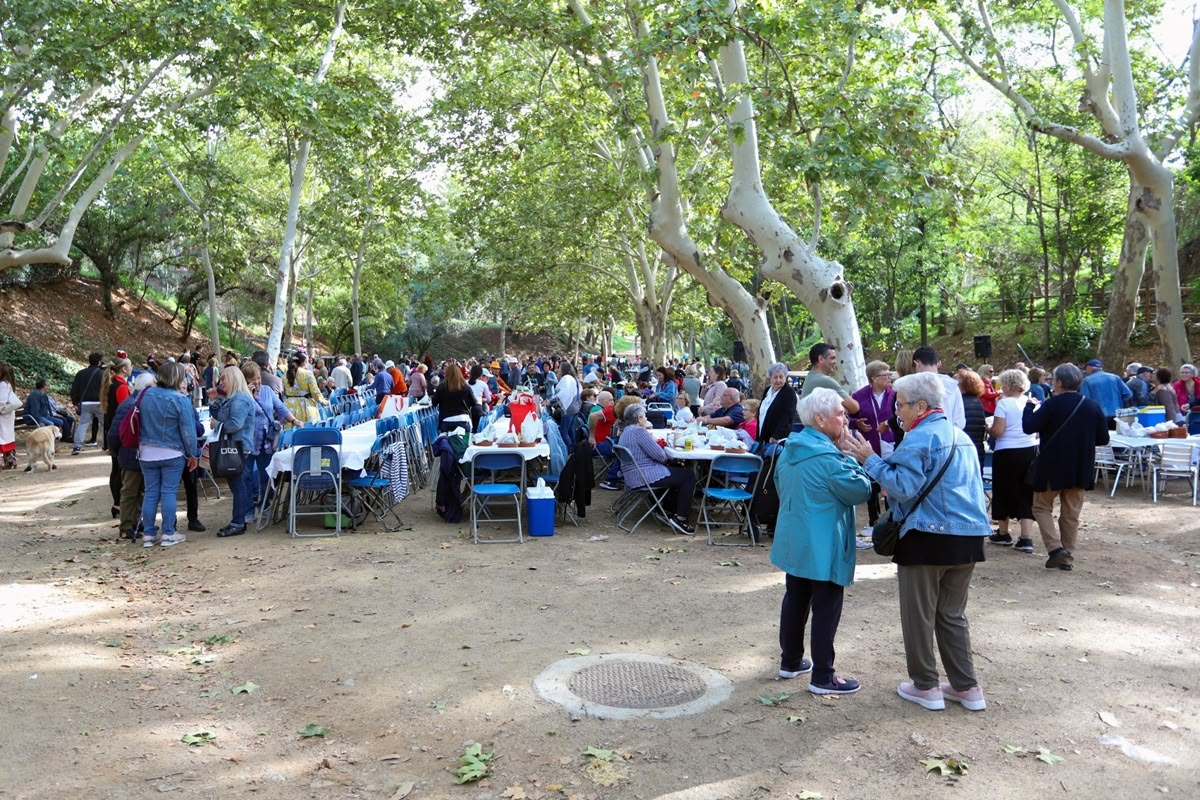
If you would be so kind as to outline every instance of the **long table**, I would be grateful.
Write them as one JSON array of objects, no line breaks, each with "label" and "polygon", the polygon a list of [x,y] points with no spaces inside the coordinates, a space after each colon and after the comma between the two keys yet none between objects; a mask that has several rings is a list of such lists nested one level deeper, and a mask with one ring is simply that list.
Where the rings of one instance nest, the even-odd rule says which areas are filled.
[{"label": "long table", "polygon": [[[372,419],[341,431],[342,441],[340,446],[330,445],[338,449],[341,469],[358,470],[363,469],[376,438],[376,421]],[[276,452],[267,468],[268,475],[273,479],[282,473],[291,471],[294,457],[294,448],[287,448]]]}]

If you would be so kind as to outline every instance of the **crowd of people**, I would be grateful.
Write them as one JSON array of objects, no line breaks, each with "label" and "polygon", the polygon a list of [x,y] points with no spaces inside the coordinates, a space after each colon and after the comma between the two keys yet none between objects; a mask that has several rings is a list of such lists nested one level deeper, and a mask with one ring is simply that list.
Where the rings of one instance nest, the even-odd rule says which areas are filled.
[{"label": "crowd of people", "polygon": [[[111,458],[110,493],[122,535],[148,547],[177,545],[187,538],[177,525],[176,492],[185,485],[187,531],[206,530],[198,515],[196,468],[208,430],[200,421],[204,406],[211,424],[239,441],[248,467],[228,479],[233,501],[230,521],[217,536],[242,535],[271,484],[265,474],[282,429],[316,423],[331,399],[369,387],[379,399],[397,395],[436,406],[440,431],[477,428],[482,417],[520,392],[540,397],[569,449],[586,442],[592,453],[608,462],[600,487],[611,490],[649,485],[666,493],[667,524],[689,536],[696,472],[672,461],[649,430],[664,427],[668,408],[677,423],[729,428],[763,459],[747,514],[756,534],[773,537],[771,561],[786,574],[780,621],[781,679],[810,675],[808,690],[817,694],[852,694],[861,686],[834,670],[834,641],[858,550],[871,547],[872,527],[891,519],[900,529],[892,560],[897,565],[901,625],[910,680],[897,687],[900,696],[927,709],[942,709],[948,699],[976,711],[987,706],[973,666],[966,606],[973,566],[985,559],[985,542],[1032,554],[1035,524],[1047,553],[1047,569],[1072,570],[1085,491],[1094,487],[1094,448],[1105,443],[1122,407],[1162,404],[1166,418],[1200,431],[1200,380],[1193,365],[1183,364],[1175,381],[1168,369],[1129,364],[1124,379],[1105,371],[1099,360],[1041,368],[958,365],[949,375],[930,346],[897,353],[893,365],[871,360],[863,387],[848,387],[838,381],[838,351],[826,343],[809,351],[809,371],[797,391],[785,363],[772,364],[757,398],[743,380],[748,364],[683,359],[659,366],[583,356],[578,360],[556,357],[497,356],[435,362],[429,355],[385,360],[377,354],[311,360],[300,350],[271,366],[266,351],[206,358],[189,352],[160,361],[152,354],[138,370],[121,350],[107,362],[94,352],[72,382],[70,408],[59,407],[39,379],[23,406],[36,425],[57,425],[75,453],[101,443]],[[10,365],[0,364],[0,451],[6,468],[15,464],[12,414],[22,405]],[[990,457],[992,498],[989,510],[981,471]],[[633,454],[629,469],[613,457],[616,444]],[[857,528],[855,507],[866,504],[868,527]],[[811,659],[805,656],[805,637],[811,621]],[[939,682],[938,653],[948,682]]]}]

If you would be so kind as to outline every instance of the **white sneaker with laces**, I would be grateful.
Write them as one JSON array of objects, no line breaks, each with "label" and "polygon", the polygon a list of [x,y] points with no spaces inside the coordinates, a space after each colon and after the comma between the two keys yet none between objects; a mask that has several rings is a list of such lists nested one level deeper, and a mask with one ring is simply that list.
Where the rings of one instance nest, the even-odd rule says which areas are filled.
[{"label": "white sneaker with laces", "polygon": [[873,548],[873,542],[869,539],[858,538],[856,541],[856,549],[861,551],[864,550],[869,550]]}]

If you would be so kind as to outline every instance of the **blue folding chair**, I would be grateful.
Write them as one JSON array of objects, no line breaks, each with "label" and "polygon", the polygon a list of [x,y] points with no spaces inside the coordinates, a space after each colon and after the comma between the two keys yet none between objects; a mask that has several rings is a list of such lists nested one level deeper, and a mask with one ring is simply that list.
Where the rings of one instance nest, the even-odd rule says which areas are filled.
[{"label": "blue folding chair", "polygon": [[[483,540],[484,543],[523,542],[523,532],[521,510],[524,503],[524,491],[526,480],[526,464],[524,456],[518,453],[490,452],[482,451],[474,454],[470,462],[471,508],[473,539],[476,544],[481,543],[478,528],[480,514],[486,512],[490,500],[497,498],[512,497],[516,510],[515,518],[495,518],[488,514],[487,519],[491,522],[517,521],[519,536],[515,539],[495,539]],[[519,470],[520,478],[517,484],[496,482],[496,474],[506,470]],[[481,473],[486,473],[491,481],[483,482]]]},{"label": "blue folding chair", "polygon": [[[709,545],[741,545],[741,543],[718,542],[713,539],[712,527],[735,525],[747,531],[749,537],[748,546],[756,543],[755,533],[749,523],[748,504],[754,497],[754,487],[747,485],[750,474],[762,474],[762,457],[750,454],[727,454],[715,458],[711,464],[706,484],[702,492],[700,520],[706,527]],[[714,521],[712,515],[718,507],[726,504],[734,514],[734,521]]]},{"label": "blue folding chair", "polygon": [[[342,501],[340,457],[341,432],[333,429],[308,427],[295,430],[292,441],[293,453],[288,513],[288,532],[294,538],[306,538],[330,536],[340,536],[343,506]],[[331,491],[334,496],[335,527],[333,533],[300,533],[296,525],[297,517],[314,516],[323,518],[329,511],[324,499]],[[318,510],[299,511],[300,507]],[[308,500],[304,504],[297,500]]]}]

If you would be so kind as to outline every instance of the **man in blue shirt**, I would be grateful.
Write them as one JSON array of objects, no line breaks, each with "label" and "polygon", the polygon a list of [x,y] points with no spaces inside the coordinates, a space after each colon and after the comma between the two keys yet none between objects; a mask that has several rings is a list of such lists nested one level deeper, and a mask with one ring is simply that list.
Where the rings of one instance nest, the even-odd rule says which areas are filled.
[{"label": "man in blue shirt", "polygon": [[74,420],[62,413],[48,392],[46,379],[39,379],[35,385],[35,390],[27,399],[25,405],[25,413],[34,419],[39,426],[56,426],[62,429],[63,440],[71,440],[74,432]]},{"label": "man in blue shirt", "polygon": [[392,393],[394,383],[392,378],[386,369],[380,369],[374,376],[371,388],[375,390],[375,394],[376,398],[381,398]]},{"label": "man in blue shirt", "polygon": [[1110,423],[1114,420],[1117,410],[1129,406],[1133,399],[1133,392],[1118,376],[1104,371],[1102,360],[1092,359],[1086,362],[1086,375],[1080,388],[1080,394],[1096,402],[1100,406]]},{"label": "man in blue shirt", "polygon": [[720,397],[721,408],[709,416],[700,417],[697,421],[701,424],[736,429],[745,421],[744,412],[741,402],[741,394],[737,389],[727,388]]}]

